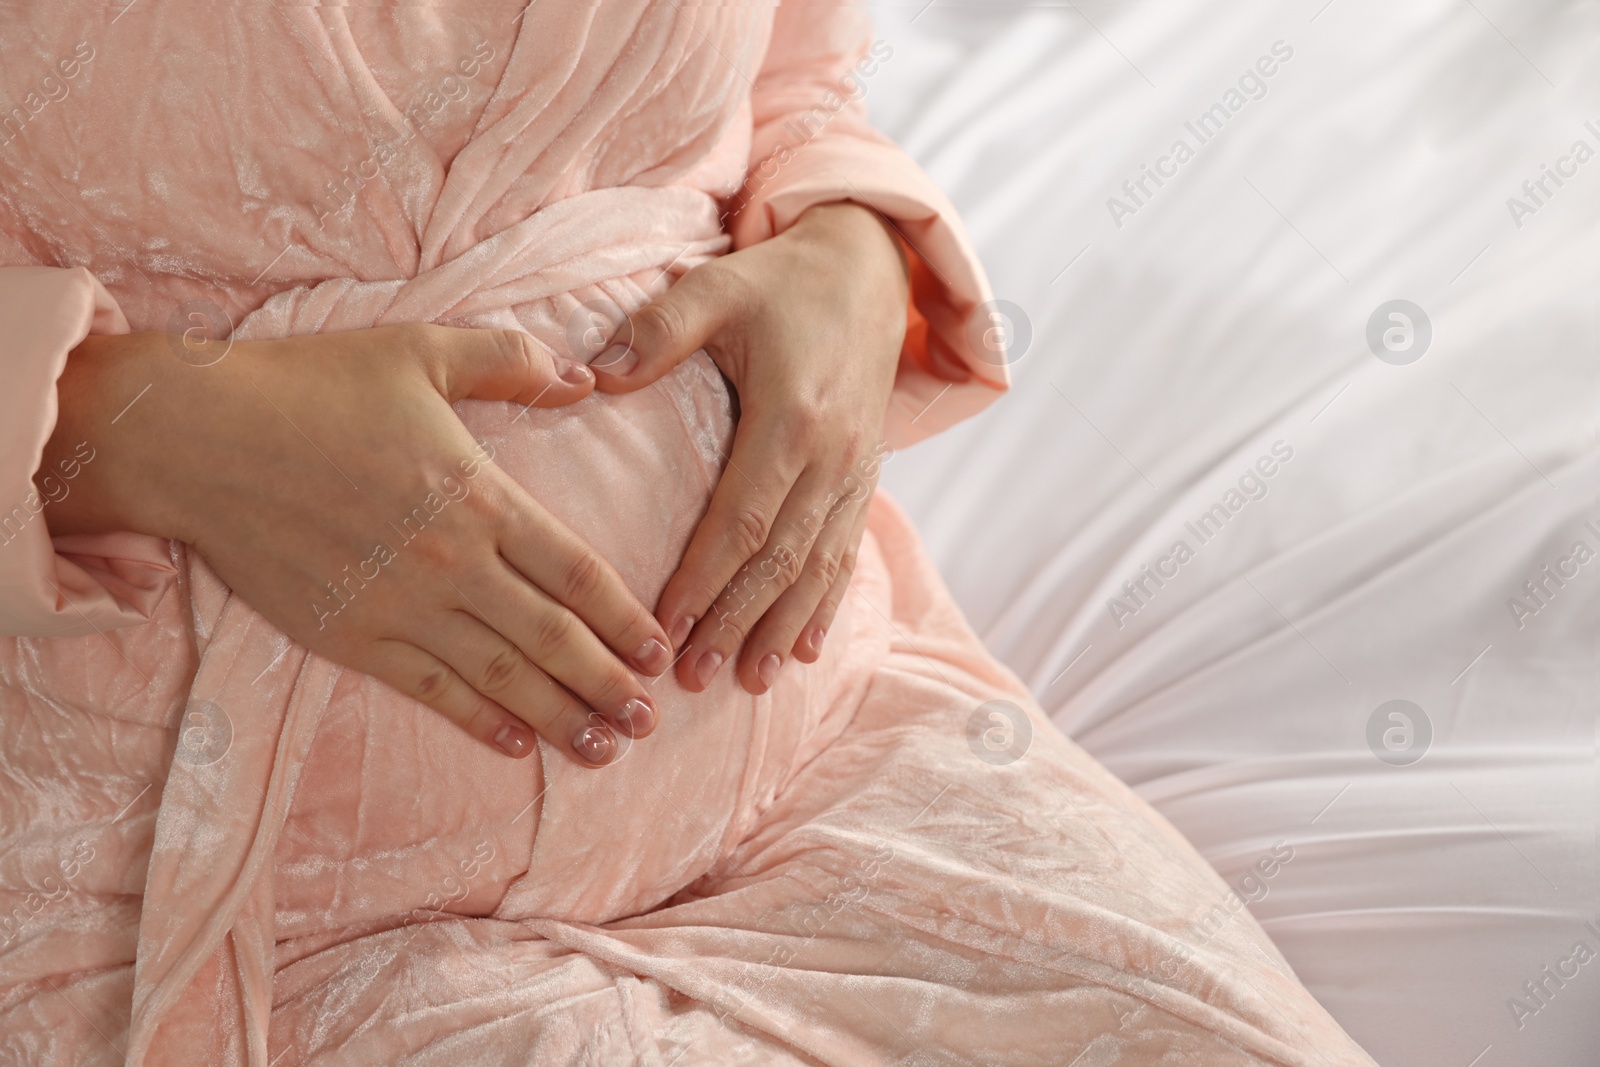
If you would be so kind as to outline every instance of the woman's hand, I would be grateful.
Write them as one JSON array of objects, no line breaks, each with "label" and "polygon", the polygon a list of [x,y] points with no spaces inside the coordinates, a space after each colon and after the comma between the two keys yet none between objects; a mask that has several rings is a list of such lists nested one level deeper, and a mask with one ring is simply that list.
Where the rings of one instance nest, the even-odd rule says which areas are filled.
[{"label": "woman's hand", "polygon": [[291,637],[321,655],[371,674],[435,709],[477,738],[519,758],[533,751],[531,728],[581,765],[602,766],[619,752],[615,731],[639,738],[653,730],[656,714],[634,669],[657,675],[671,664],[664,633],[607,563],[490,462],[449,405],[466,396],[554,407],[588,396],[595,379],[582,364],[553,359],[520,333],[413,325],[260,342],[240,342],[216,365],[196,368],[173,356],[163,333],[89,337],[70,357],[59,385],[61,412],[43,469],[85,438],[97,444],[97,462],[84,466],[74,493],[49,510],[52,533],[128,530],[187,540],[243,599]]},{"label": "woman's hand", "polygon": [[602,391],[625,392],[643,388],[703,346],[736,388],[741,411],[731,455],[706,514],[656,610],[679,655],[678,678],[690,690],[702,691],[744,640],[737,676],[749,693],[765,693],[789,656],[813,663],[849,583],[884,449],[880,438],[905,332],[908,277],[900,247],[881,216],[854,203],[813,206],[782,235],[696,267],[662,297],[638,311],[594,364]]}]

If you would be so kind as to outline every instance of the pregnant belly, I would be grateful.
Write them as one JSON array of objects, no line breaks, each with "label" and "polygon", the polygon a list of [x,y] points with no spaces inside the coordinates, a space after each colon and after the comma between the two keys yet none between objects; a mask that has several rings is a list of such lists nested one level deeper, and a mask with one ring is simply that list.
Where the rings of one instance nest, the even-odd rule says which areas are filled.
[{"label": "pregnant belly", "polygon": [[[525,761],[511,761],[463,736],[432,711],[355,672],[343,672],[331,689],[276,848],[276,937],[309,937],[305,947],[354,929],[424,922],[453,914],[559,917],[597,922],[647,910],[714,869],[717,859],[750,828],[796,766],[843,730],[887,644],[886,623],[858,617],[847,601],[821,662],[789,664],[770,693],[753,698],[725,670],[704,694],[687,693],[669,673],[648,683],[660,713],[660,727],[605,770],[581,769],[546,747]],[[457,411],[506,472],[611,562],[646,606],[654,606],[709,502],[731,441],[734,419],[726,386],[709,358],[699,353],[655,386],[624,396],[596,395],[570,408],[526,411],[512,404],[464,402]]]}]

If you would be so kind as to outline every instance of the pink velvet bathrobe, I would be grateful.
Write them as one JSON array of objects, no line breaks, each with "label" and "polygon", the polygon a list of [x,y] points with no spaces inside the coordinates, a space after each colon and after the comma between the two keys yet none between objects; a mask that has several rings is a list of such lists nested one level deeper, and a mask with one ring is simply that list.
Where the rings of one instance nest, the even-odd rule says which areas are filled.
[{"label": "pink velvet bathrobe", "polygon": [[[767,696],[749,697],[725,670],[705,695],[653,682],[663,724],[610,769],[588,772],[553,754],[509,761],[374,680],[307,654],[230,593],[186,546],[133,535],[53,538],[32,477],[55,420],[54,379],[86,333],[162,329],[183,304],[209,300],[251,339],[413,321],[520,328],[562,353],[592,307],[613,324],[700,261],[780,232],[812,203],[854,198],[894,218],[916,256],[916,305],[890,418],[890,443],[900,447],[991,402],[1008,381],[968,334],[989,291],[945,199],[908,159],[865,126],[860,99],[892,55],[855,11],[819,5],[756,7],[623,0],[385,7],[140,0],[121,6],[23,0],[0,45],[0,631],[0,743],[0,1064],[359,1064],[1369,1064],[1305,991],[1240,902],[1168,825],[1058,733],[966,627],[899,511],[879,496],[848,601],[818,665],[790,664]],[[548,412],[469,402],[457,410],[500,465],[611,560],[647,604],[659,595],[710,496],[733,425],[725,386],[702,353],[653,389]],[[86,442],[86,456],[118,447],[114,422]],[[125,417],[159,418],[164,399],[152,392]],[[1263,841],[1262,879],[1288,858]],[[965,363],[973,379],[947,389],[949,368]]]}]

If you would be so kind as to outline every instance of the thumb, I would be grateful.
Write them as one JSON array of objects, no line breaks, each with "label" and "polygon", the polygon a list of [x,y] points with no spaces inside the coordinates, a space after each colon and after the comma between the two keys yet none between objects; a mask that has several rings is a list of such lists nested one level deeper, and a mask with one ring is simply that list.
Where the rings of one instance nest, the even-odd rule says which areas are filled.
[{"label": "thumb", "polygon": [[611,393],[633,392],[659,379],[703,346],[722,328],[728,313],[729,303],[718,294],[712,276],[701,267],[684,274],[665,294],[633,313],[612,338],[612,344],[598,355],[589,366],[596,372],[598,389]]},{"label": "thumb", "polygon": [[429,362],[439,391],[452,403],[460,399],[503,400],[544,408],[568,405],[587,396],[593,389],[595,377],[585,364],[557,356],[528,335],[517,330],[438,328],[444,332],[438,345],[429,344],[433,357]]}]

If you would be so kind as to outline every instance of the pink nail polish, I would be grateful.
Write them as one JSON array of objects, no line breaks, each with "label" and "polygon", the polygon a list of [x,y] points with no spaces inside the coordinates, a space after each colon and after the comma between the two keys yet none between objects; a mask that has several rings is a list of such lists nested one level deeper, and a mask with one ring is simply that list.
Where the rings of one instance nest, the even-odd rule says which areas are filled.
[{"label": "pink nail polish", "polygon": [[604,765],[611,759],[616,747],[615,740],[605,728],[591,725],[586,727],[577,734],[572,743],[574,749],[582,760],[596,766]]},{"label": "pink nail polish", "polygon": [[557,360],[558,376],[565,382],[572,385],[583,385],[591,383],[594,377],[593,373],[588,366],[578,361],[564,360]]},{"label": "pink nail polish", "polygon": [[708,686],[724,660],[722,653],[712,650],[702,654],[697,663],[695,670],[697,678],[702,687]]},{"label": "pink nail polish", "polygon": [[656,723],[656,715],[654,710],[646,701],[635,698],[629,700],[618,709],[614,717],[621,727],[624,733],[633,738],[643,737],[652,731]]},{"label": "pink nail polish", "polygon": [[826,629],[817,625],[809,631],[808,638],[808,644],[813,653],[820,654],[826,633]]},{"label": "pink nail polish", "polygon": [[501,726],[493,737],[493,743],[512,758],[521,758],[531,752],[533,745],[533,739],[530,730],[507,722]]},{"label": "pink nail polish", "polygon": [[682,643],[686,640],[696,621],[696,616],[685,616],[678,619],[672,628],[668,636],[673,648],[681,647]]},{"label": "pink nail polish", "polygon": [[627,376],[639,363],[639,354],[626,345],[612,345],[606,349],[596,358],[591,366],[596,369],[617,377]]},{"label": "pink nail polish", "polygon": [[650,638],[637,649],[633,657],[636,663],[653,675],[661,673],[671,662],[671,653],[658,639]]},{"label": "pink nail polish", "polygon": [[777,678],[781,667],[781,658],[775,653],[769,653],[760,660],[757,667],[757,673],[765,688],[770,689]]}]

